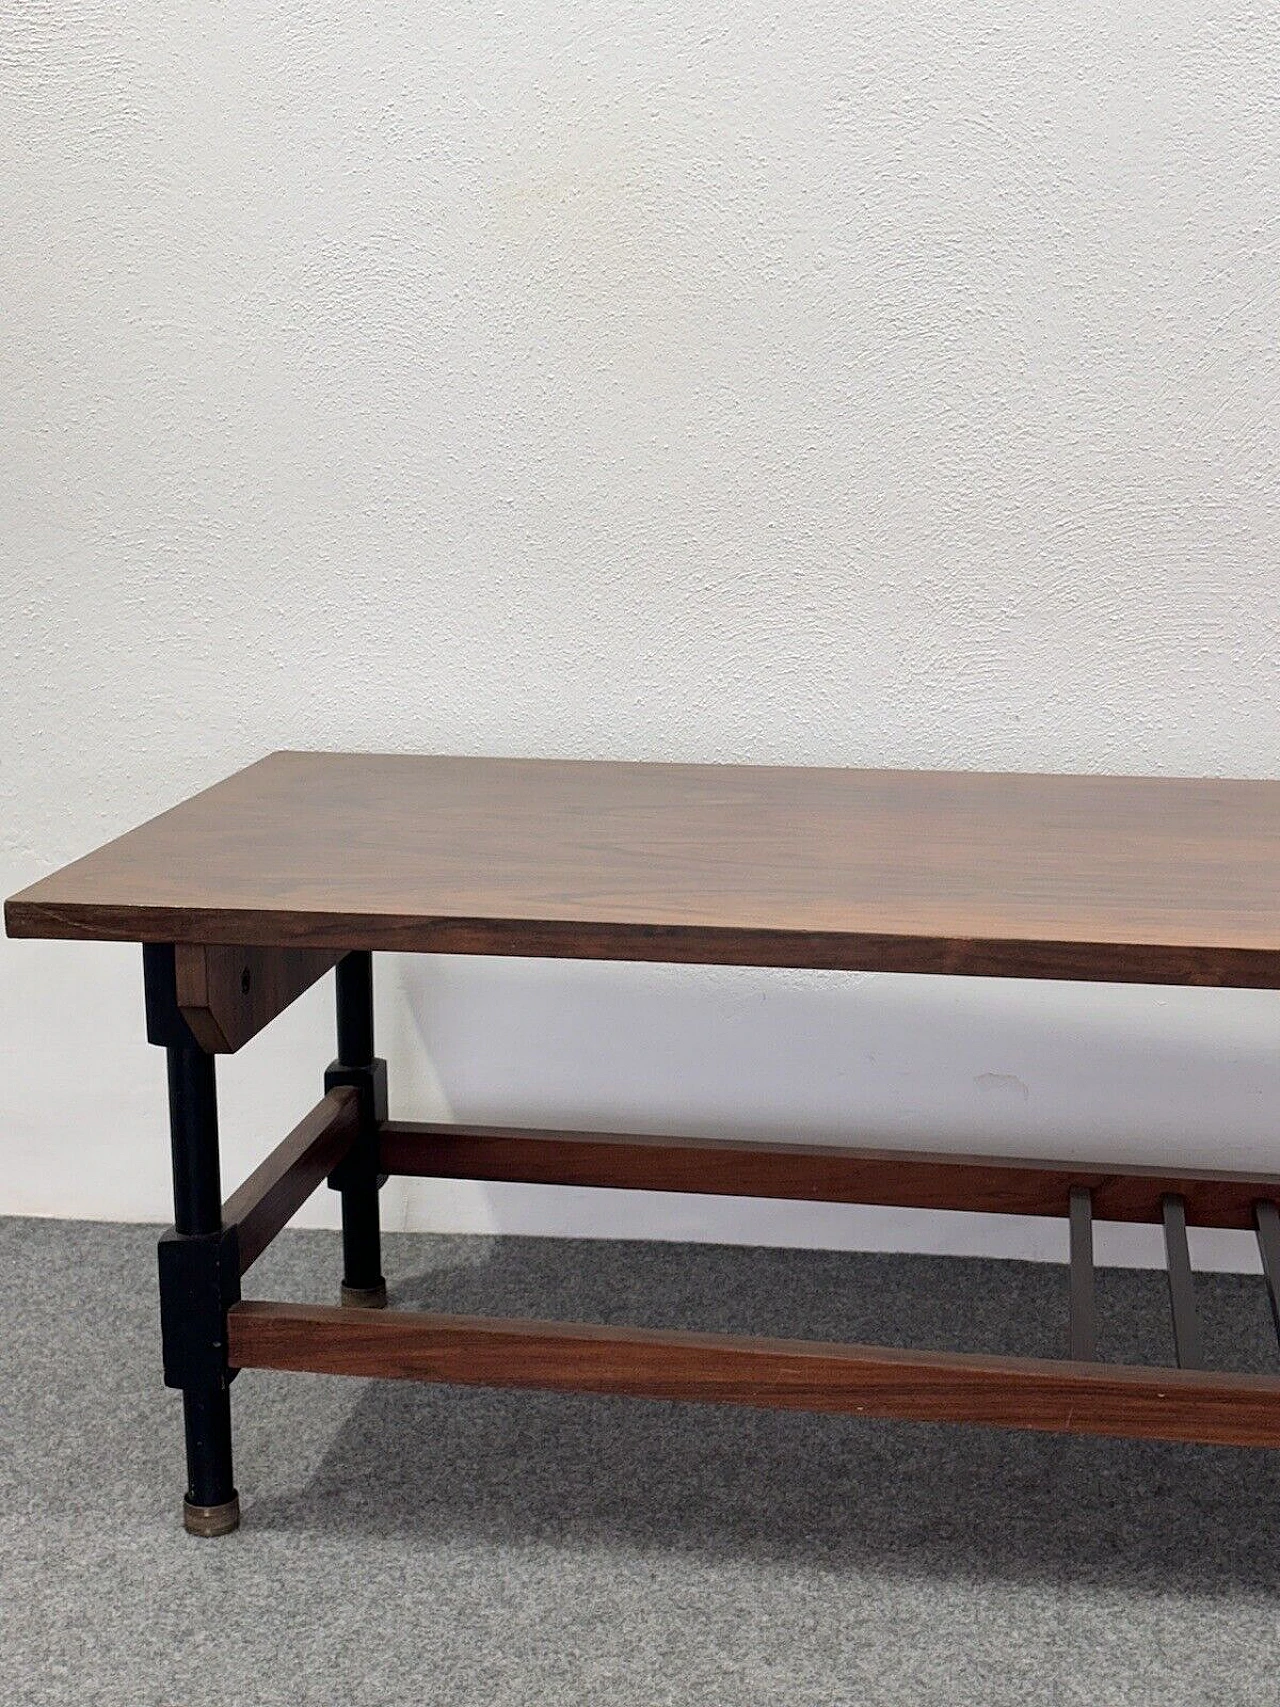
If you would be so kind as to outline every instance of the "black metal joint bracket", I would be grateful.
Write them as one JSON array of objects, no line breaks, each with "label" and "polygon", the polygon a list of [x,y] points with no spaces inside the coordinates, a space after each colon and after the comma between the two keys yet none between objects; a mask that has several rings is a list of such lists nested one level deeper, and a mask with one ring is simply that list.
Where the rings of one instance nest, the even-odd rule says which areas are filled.
[{"label": "black metal joint bracket", "polygon": [[[384,1058],[375,1058],[371,1063],[361,1066],[349,1066],[337,1061],[332,1062],[323,1076],[325,1093],[342,1086],[354,1086],[358,1095],[359,1134],[347,1155],[328,1177],[329,1187],[339,1190],[364,1183],[378,1168],[380,1126],[388,1119],[387,1064]],[[386,1175],[378,1174],[377,1185],[385,1183]]]},{"label": "black metal joint bracket", "polygon": [[211,1233],[181,1234],[171,1229],[160,1238],[158,1249],[164,1383],[173,1388],[224,1387],[236,1372],[227,1367],[226,1311],[240,1299],[240,1269],[237,1231],[233,1225]]}]

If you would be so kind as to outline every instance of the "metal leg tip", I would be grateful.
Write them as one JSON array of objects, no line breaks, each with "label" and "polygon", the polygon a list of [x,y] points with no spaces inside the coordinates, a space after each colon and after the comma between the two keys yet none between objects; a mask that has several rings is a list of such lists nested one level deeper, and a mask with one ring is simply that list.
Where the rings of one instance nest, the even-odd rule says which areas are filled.
[{"label": "metal leg tip", "polygon": [[384,1278],[374,1286],[366,1288],[354,1287],[342,1283],[340,1296],[342,1305],[346,1307],[385,1308],[388,1302],[386,1282]]},{"label": "metal leg tip", "polygon": [[194,1536],[210,1538],[223,1536],[239,1528],[240,1514],[238,1495],[234,1494],[228,1501],[210,1506],[195,1505],[185,1498],[183,1504],[183,1521],[185,1530]]}]

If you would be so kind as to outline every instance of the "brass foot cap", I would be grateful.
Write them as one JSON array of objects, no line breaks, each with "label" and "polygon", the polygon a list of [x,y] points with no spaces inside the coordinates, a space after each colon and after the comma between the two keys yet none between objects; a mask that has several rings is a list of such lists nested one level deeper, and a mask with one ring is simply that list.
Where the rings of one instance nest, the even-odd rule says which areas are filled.
[{"label": "brass foot cap", "polygon": [[229,1534],[238,1528],[240,1520],[239,1496],[234,1494],[229,1501],[210,1506],[196,1505],[185,1499],[183,1503],[183,1521],[185,1530],[195,1536],[211,1538]]},{"label": "brass foot cap", "polygon": [[346,1307],[385,1308],[387,1304],[387,1289],[385,1279],[379,1281],[375,1286],[367,1288],[350,1287],[342,1283],[340,1294],[341,1304]]}]

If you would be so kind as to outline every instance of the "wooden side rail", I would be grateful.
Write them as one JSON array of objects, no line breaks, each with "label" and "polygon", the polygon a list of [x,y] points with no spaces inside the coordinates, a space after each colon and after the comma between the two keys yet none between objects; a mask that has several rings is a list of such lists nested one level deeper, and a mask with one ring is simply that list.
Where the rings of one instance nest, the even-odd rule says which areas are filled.
[{"label": "wooden side rail", "polygon": [[709,1334],[249,1301],[232,1307],[227,1317],[231,1366],[479,1385],[739,1403],[780,1408],[1022,1427],[1046,1431],[1280,1447],[1280,1377],[1135,1367]]},{"label": "wooden side rail", "polygon": [[1172,1172],[1156,1168],[1099,1169],[1052,1161],[796,1144],[393,1121],[381,1127],[380,1167],[389,1174],[668,1191],[1048,1216],[1066,1216],[1073,1189],[1088,1191],[1094,1220],[1162,1223],[1166,1196],[1181,1198],[1189,1224],[1253,1230],[1255,1201],[1280,1198],[1280,1177]]},{"label": "wooden side rail", "polygon": [[346,1155],[357,1134],[359,1101],[355,1087],[345,1085],[328,1092],[223,1204],[223,1227],[236,1229],[242,1276],[310,1195]]}]

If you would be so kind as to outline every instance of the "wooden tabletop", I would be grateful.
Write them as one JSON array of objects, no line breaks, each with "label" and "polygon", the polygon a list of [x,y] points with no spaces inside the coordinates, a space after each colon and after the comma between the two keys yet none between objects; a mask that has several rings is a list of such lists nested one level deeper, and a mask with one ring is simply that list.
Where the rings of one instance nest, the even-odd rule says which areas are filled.
[{"label": "wooden tabletop", "polygon": [[8,900],[5,923],[13,936],[360,948],[800,966],[1280,987],[1280,782],[275,753]]}]

